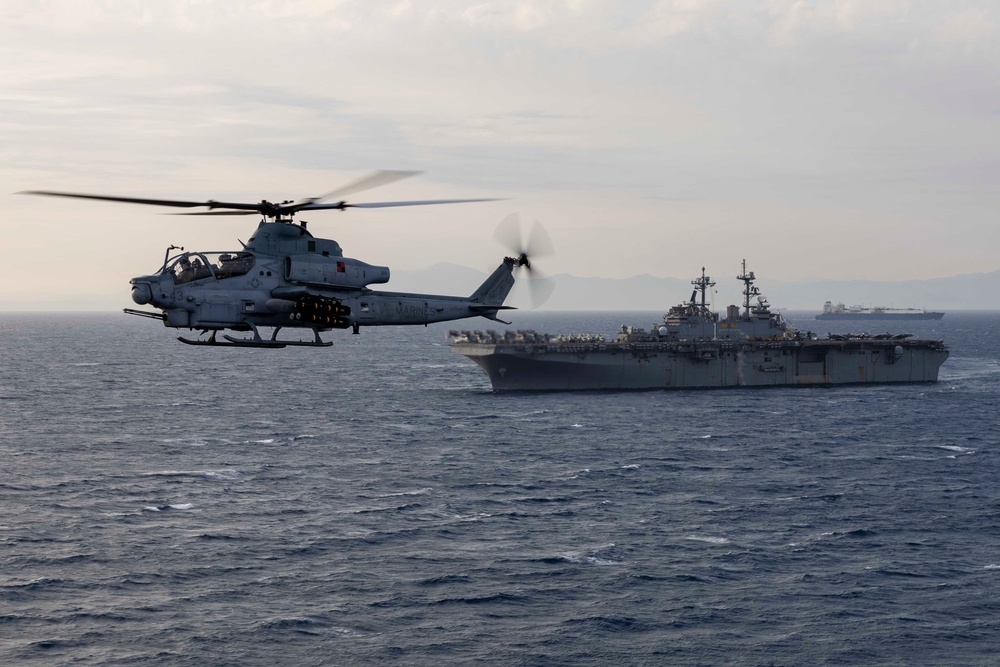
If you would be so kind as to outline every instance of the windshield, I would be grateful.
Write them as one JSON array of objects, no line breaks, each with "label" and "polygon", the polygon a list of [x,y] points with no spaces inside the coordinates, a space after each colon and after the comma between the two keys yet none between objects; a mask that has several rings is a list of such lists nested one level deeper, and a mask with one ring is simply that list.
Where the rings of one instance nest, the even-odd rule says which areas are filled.
[{"label": "windshield", "polygon": [[254,267],[254,257],[251,253],[243,252],[237,253],[220,253],[217,258],[214,267],[217,278],[221,280],[226,278],[242,276],[248,273]]},{"label": "windshield", "polygon": [[178,256],[165,270],[172,274],[175,284],[181,284],[213,277],[218,280],[245,275],[254,267],[254,257],[251,253],[243,252],[230,253],[226,252],[213,252],[209,253],[186,253]]}]

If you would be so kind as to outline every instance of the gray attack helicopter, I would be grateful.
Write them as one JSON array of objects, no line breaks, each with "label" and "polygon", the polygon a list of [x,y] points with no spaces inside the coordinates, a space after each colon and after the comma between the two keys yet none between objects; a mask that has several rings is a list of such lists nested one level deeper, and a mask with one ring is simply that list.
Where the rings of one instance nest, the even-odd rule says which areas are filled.
[{"label": "gray attack helicopter", "polygon": [[[402,171],[379,171],[321,196],[294,201],[247,203],[167,200],[28,190],[22,194],[42,195],[185,208],[205,207],[210,210],[180,215],[261,215],[259,226],[239,251],[184,252],[184,247],[170,245],[158,272],[131,279],[133,302],[158,308],[159,312],[124,308],[125,313],[162,321],[168,327],[201,331],[199,338],[177,338],[186,344],[267,348],[333,345],[320,337],[320,332],[350,328],[356,335],[362,326],[419,325],[479,316],[503,323],[497,313],[513,308],[503,304],[513,286],[515,269],[526,269],[532,286],[532,300],[537,306],[551,291],[551,284],[533,269],[530,258],[552,253],[551,240],[537,221],[524,244],[517,214],[506,217],[499,225],[494,236],[514,249],[514,257],[505,257],[495,271],[468,297],[377,291],[368,286],[387,283],[390,269],[345,257],[337,241],[312,236],[305,221],[295,221],[293,216],[304,211],[337,210],[491,201],[487,199],[433,200],[362,203],[349,203],[341,197],[419,173]],[[309,329],[313,335],[311,341],[277,338],[283,328]],[[248,336],[216,335],[229,330],[252,334]],[[261,328],[270,328],[270,336],[261,336]]]}]

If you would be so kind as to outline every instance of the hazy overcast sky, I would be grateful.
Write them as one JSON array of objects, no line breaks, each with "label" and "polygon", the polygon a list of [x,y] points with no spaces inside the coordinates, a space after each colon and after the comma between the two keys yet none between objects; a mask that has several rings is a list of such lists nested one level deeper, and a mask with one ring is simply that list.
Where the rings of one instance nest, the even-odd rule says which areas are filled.
[{"label": "hazy overcast sky", "polygon": [[[505,253],[491,238],[497,222],[512,211],[546,224],[558,251],[543,268],[583,276],[626,277],[638,274],[692,278],[704,264],[713,276],[735,275],[744,256],[762,278],[911,279],[1000,270],[1000,4],[995,1],[793,0],[534,1],[211,0],[0,0],[0,165],[6,192],[41,189],[187,199],[280,200],[321,194],[375,169],[422,169],[418,177],[350,197],[354,201],[463,197],[506,197],[506,202],[309,214],[311,232],[339,240],[348,256],[406,271],[444,261],[491,270]],[[253,232],[255,218],[185,218],[152,207],[80,202],[6,194],[0,262],[0,306],[129,306],[128,278],[158,269],[168,243],[203,250],[233,249]]]}]

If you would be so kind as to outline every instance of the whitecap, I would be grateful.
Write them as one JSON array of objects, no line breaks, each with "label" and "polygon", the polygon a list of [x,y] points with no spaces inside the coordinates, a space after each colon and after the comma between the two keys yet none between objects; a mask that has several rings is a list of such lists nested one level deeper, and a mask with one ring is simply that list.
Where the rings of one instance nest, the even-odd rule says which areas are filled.
[{"label": "whitecap", "polygon": [[730,542],[727,538],[711,536],[688,535],[684,538],[691,540],[705,542],[713,544],[726,544]]},{"label": "whitecap", "polygon": [[983,569],[990,570],[1000,570],[1000,564],[986,564]]},{"label": "whitecap", "polygon": [[185,446],[200,447],[206,446],[210,443],[203,439],[192,439],[179,438],[175,439],[165,439],[161,441],[165,443]]},{"label": "whitecap", "polygon": [[708,439],[712,437],[713,436],[709,434],[707,435],[699,436],[699,439]]},{"label": "whitecap", "polygon": [[607,559],[603,559],[595,556],[584,556],[577,552],[568,552],[557,556],[558,559],[571,563],[578,564],[588,564],[601,566],[616,565],[621,564],[621,561],[615,561]]},{"label": "whitecap", "polygon": [[638,469],[641,467],[637,464],[629,464],[621,466],[621,469]]},{"label": "whitecap", "polygon": [[[560,554],[556,557],[567,562],[579,564],[583,563],[602,566],[615,565],[621,564],[622,561],[617,561],[593,555],[587,555],[581,551],[568,551]],[[609,543],[605,545],[595,547],[589,551],[596,552],[600,552],[609,549],[614,549],[615,543]]]},{"label": "whitecap", "polygon": [[379,498],[384,498],[404,496],[424,495],[432,492],[434,488],[428,487],[413,490],[390,493],[375,496]]},{"label": "whitecap", "polygon": [[332,627],[331,631],[345,636],[352,637],[363,637],[364,635],[360,632],[356,630],[350,628],[338,627]]},{"label": "whitecap", "polygon": [[179,503],[177,504],[172,504],[157,506],[147,506],[143,507],[143,511],[158,512],[170,509],[179,510],[186,510],[194,508],[192,503]]},{"label": "whitecap", "polygon": [[230,470],[206,471],[203,476],[214,478],[230,479],[242,476],[242,472],[232,469]]},{"label": "whitecap", "polygon": [[221,470],[174,470],[169,470],[155,471],[142,473],[142,476],[149,477],[169,477],[198,476],[227,478],[241,477],[243,473],[235,469]]},{"label": "whitecap", "polygon": [[969,448],[959,446],[955,445],[938,445],[935,447],[942,449],[962,453],[975,453],[976,450]]},{"label": "whitecap", "polygon": [[619,565],[623,561],[617,561],[595,557],[591,556],[592,557],[586,557],[585,561],[590,564],[601,566]]}]

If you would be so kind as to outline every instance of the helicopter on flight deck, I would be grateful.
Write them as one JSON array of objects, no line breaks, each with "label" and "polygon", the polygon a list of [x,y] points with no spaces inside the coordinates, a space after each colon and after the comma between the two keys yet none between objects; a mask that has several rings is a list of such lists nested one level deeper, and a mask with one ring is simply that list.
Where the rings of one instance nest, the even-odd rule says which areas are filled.
[{"label": "helicopter on flight deck", "polygon": [[[338,210],[489,201],[480,199],[399,201],[353,204],[343,200],[324,201],[389,183],[419,172],[381,170],[321,196],[294,201],[247,203],[167,200],[28,190],[22,194],[42,195],[185,208],[205,207],[210,210],[180,215],[261,215],[257,229],[239,251],[184,252],[184,247],[168,246],[162,266],[154,273],[133,278],[131,296],[135,304],[152,306],[159,311],[123,309],[128,314],[159,320],[168,327],[201,331],[200,338],[177,338],[186,344],[270,348],[333,345],[320,337],[320,332],[351,328],[356,335],[362,326],[417,325],[481,316],[499,322],[498,311],[513,309],[503,304],[514,284],[514,269],[525,268],[531,280],[533,301],[540,302],[551,287],[546,279],[536,280],[530,257],[552,253],[551,241],[537,221],[524,245],[516,213],[506,218],[499,225],[494,237],[514,247],[515,256],[506,258],[469,297],[378,291],[368,286],[387,283],[390,269],[343,256],[341,246],[332,239],[317,238],[307,230],[307,221],[294,221],[296,213],[317,210]],[[282,328],[309,329],[313,340],[278,339]],[[249,336],[216,335],[228,330],[253,334]],[[269,337],[261,336],[261,326],[272,330]]]}]

